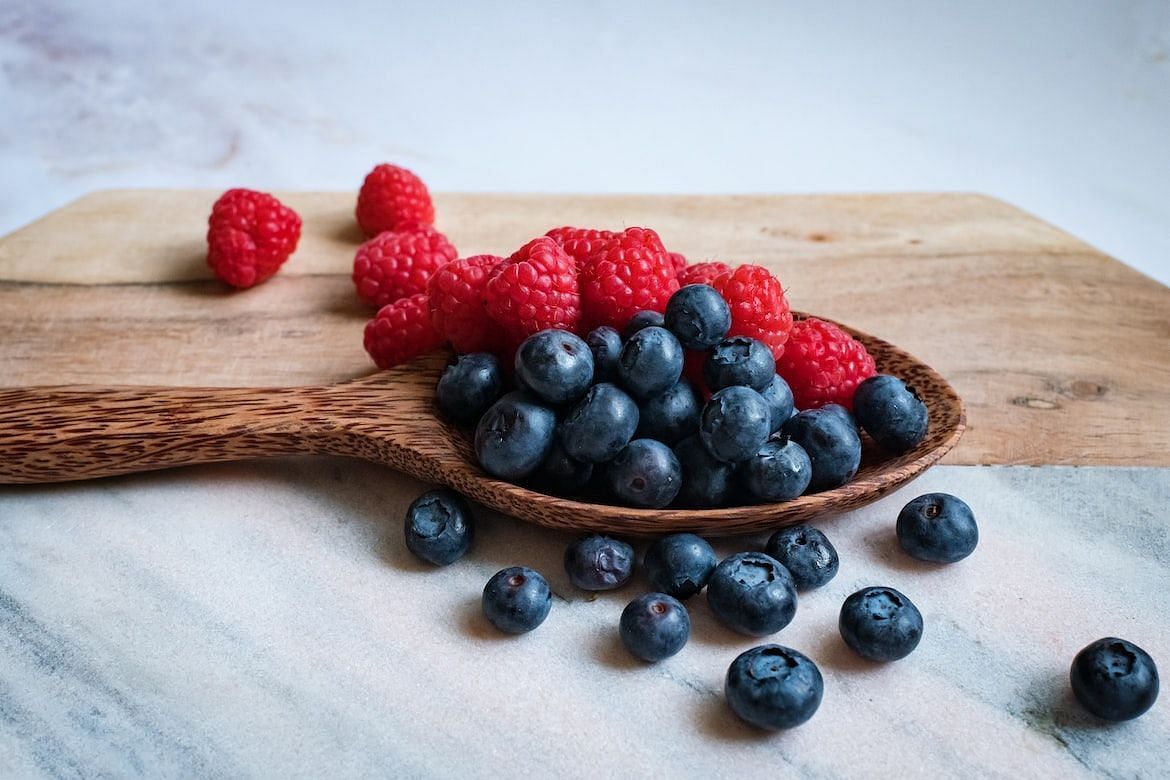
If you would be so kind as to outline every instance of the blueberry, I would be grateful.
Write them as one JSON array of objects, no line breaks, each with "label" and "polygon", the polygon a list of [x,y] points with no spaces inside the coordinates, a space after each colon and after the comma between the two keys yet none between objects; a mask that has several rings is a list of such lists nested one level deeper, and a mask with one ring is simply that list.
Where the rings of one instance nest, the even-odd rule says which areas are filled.
[{"label": "blueberry", "polygon": [[611,460],[628,444],[635,433],[639,422],[639,409],[634,400],[617,386],[609,383],[601,383],[590,388],[584,397],[569,411],[560,428],[560,440],[566,451],[573,459],[589,463],[601,463]]},{"label": "blueberry", "polygon": [[442,566],[450,564],[464,555],[471,545],[474,534],[474,520],[470,507],[464,498],[453,490],[442,489],[425,492],[408,507],[405,518],[405,539],[407,548],[417,557],[432,564]]},{"label": "blueberry", "polygon": [[589,346],[578,336],[565,330],[547,329],[530,336],[521,343],[515,355],[515,374],[519,383],[550,405],[558,406],[575,401],[581,397],[591,385],[594,371],[593,357]]},{"label": "blueberry", "polygon": [[752,636],[761,636],[779,631],[791,622],[796,612],[797,600],[795,588],[791,575],[779,562],[764,553],[744,552],[730,556],[719,563],[709,579],[707,587],[707,600],[714,614],[729,627],[740,633]]},{"label": "blueberry", "polygon": [[753,648],[739,655],[730,665],[725,682],[725,695],[732,710],[743,720],[760,728],[775,730],[792,728],[809,720],[819,707],[823,696],[823,678],[815,663],[800,652],[780,645],[770,644]]},{"label": "blueberry", "polygon": [[617,330],[608,326],[601,326],[589,332],[585,340],[589,346],[593,356],[594,368],[593,383],[617,381],[618,362],[622,346],[622,339]]},{"label": "blueberry", "polygon": [[734,464],[721,461],[715,458],[702,443],[698,435],[693,435],[685,439],[673,448],[682,470],[682,486],[677,497],[678,503],[683,506],[698,507],[719,507],[727,503],[735,472]]},{"label": "blueberry", "polygon": [[667,304],[664,316],[665,325],[678,339],[685,348],[702,350],[711,348],[724,339],[731,325],[731,314],[729,306],[720,294],[711,286],[703,284],[686,285],[672,295]]},{"label": "blueberry", "polygon": [[753,495],[761,500],[778,502],[791,500],[801,495],[808,486],[812,473],[811,461],[801,446],[783,435],[777,439],[766,441],[756,454],[741,464],[741,474],[745,484]]},{"label": "blueberry", "polygon": [[619,632],[622,643],[633,656],[648,662],[657,662],[674,655],[680,651],[689,639],[690,621],[686,608],[676,599],[664,593],[649,593],[632,600],[624,609],[620,619]]},{"label": "blueberry", "polygon": [[812,465],[812,477],[808,488],[809,492],[817,492],[838,487],[846,483],[856,474],[861,458],[861,441],[851,415],[842,407],[831,404],[821,408],[802,411],[791,417],[781,428],[781,432],[802,447],[808,455]]},{"label": "blueberry", "polygon": [[769,404],[771,425],[771,433],[775,433],[794,413],[794,401],[792,392],[786,381],[780,375],[773,375],[771,383],[760,393]]},{"label": "blueberry", "polygon": [[818,588],[828,583],[837,573],[839,566],[838,554],[828,538],[819,530],[805,525],[799,525],[782,529],[774,533],[768,540],[765,551],[788,569],[798,590],[806,590]]},{"label": "blueberry", "polygon": [[607,472],[610,486],[615,496],[624,503],[637,507],[660,508],[666,506],[676,497],[681,485],[681,465],[670,448],[660,442],[650,439],[635,439],[629,443],[609,465]]},{"label": "blueberry", "polygon": [[928,427],[928,408],[912,388],[908,387],[902,380],[890,375],[877,375],[867,379],[858,386],[853,397],[854,413],[859,424],[880,446],[889,451],[898,454],[914,449],[925,438]]},{"label": "blueberry", "polygon": [[763,391],[770,385],[775,373],[775,362],[771,349],[759,341],[738,335],[720,342],[708,355],[703,366],[703,375],[708,388],[713,391],[732,386],[746,386],[758,391]]},{"label": "blueberry", "polygon": [[1077,700],[1093,715],[1111,721],[1124,721],[1138,717],[1151,708],[1159,693],[1159,676],[1153,659],[1141,648],[1126,640],[1111,637],[1100,639],[1083,648],[1074,658],[1070,671],[1071,686]]},{"label": "blueberry", "polygon": [[681,533],[661,537],[651,544],[644,557],[643,568],[646,576],[652,587],[677,599],[687,599],[697,594],[707,583],[718,562],[711,545],[703,539],[691,533]]},{"label": "blueberry", "polygon": [[573,585],[584,590],[599,591],[616,589],[627,583],[632,575],[635,557],[633,548],[625,542],[604,535],[594,534],[577,539],[567,547],[564,556],[564,566],[569,579]]},{"label": "blueberry", "polygon": [[875,661],[895,661],[908,655],[918,646],[923,630],[923,619],[917,607],[903,594],[892,588],[884,587],[867,587],[852,594],[843,603],[839,618],[839,630],[846,644],[864,658]]},{"label": "blueberry", "polygon": [[757,453],[770,434],[770,413],[767,403],[759,393],[749,388],[736,386],[722,389],[715,393],[703,408],[700,419],[700,437],[704,445],[713,456],[720,460],[728,462],[740,462]]},{"label": "blueberry", "polygon": [[625,340],[629,339],[637,332],[648,327],[664,327],[664,317],[661,313],[650,310],[644,310],[638,312],[631,317],[623,331],[622,335]]},{"label": "blueberry", "polygon": [[896,534],[902,548],[914,558],[935,563],[953,563],[970,555],[976,548],[979,536],[976,520],[969,506],[959,498],[945,493],[930,493],[918,497],[906,504],[897,517]]},{"label": "blueberry", "polygon": [[682,439],[697,432],[702,405],[691,384],[685,379],[681,379],[663,393],[644,400],[640,405],[640,416],[638,429],[636,435],[640,438],[653,438],[672,446]]},{"label": "blueberry", "polygon": [[683,366],[683,350],[677,339],[668,331],[661,327],[650,326],[639,330],[628,339],[623,347],[619,362],[619,375],[624,386],[631,394],[639,398],[648,398],[666,391],[679,380]]},{"label": "blueberry", "polygon": [[543,576],[530,568],[517,566],[503,569],[495,574],[484,587],[482,599],[482,609],[485,616],[496,628],[506,633],[519,634],[533,630],[545,620],[551,608],[551,591]]},{"label": "blueberry", "polygon": [[454,362],[445,368],[436,388],[436,400],[439,410],[449,419],[459,425],[474,425],[483,414],[503,393],[504,381],[496,357],[488,353],[472,353],[458,356]]},{"label": "blueberry", "polygon": [[539,467],[552,445],[556,422],[555,412],[539,404],[523,392],[513,391],[500,399],[485,412],[476,429],[475,450],[480,466],[490,474],[503,479],[514,480],[527,476]]},{"label": "blueberry", "polygon": [[572,495],[584,489],[593,476],[593,464],[579,461],[569,456],[559,440],[554,437],[554,441],[541,465],[533,476],[534,485],[537,489],[557,495]]}]

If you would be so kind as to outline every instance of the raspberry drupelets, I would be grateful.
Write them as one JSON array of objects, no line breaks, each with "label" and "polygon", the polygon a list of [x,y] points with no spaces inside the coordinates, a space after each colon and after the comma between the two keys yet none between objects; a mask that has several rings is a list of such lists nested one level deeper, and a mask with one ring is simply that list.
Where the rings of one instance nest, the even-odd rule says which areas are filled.
[{"label": "raspberry drupelets", "polygon": [[492,255],[478,255],[453,261],[439,268],[431,278],[427,288],[433,326],[440,337],[448,340],[457,353],[495,352],[503,348],[505,341],[503,329],[488,314],[483,300],[489,273],[505,259]]},{"label": "raspberry drupelets", "polygon": [[545,235],[556,241],[575,262],[579,269],[583,262],[602,247],[611,238],[617,234],[612,231],[586,228],[578,228],[566,226],[549,230]]},{"label": "raspberry drupelets", "polygon": [[679,273],[679,280],[681,287],[693,284],[709,284],[718,276],[732,271],[730,266],[720,261],[711,261],[685,266]]},{"label": "raspberry drupelets", "polygon": [[668,256],[674,269],[676,277],[681,277],[681,276],[687,267],[687,261],[685,256],[680,253],[673,252],[669,252]]},{"label": "raspberry drupelets", "polygon": [[577,271],[574,262],[552,238],[540,237],[529,242],[491,271],[485,286],[484,297],[487,312],[502,328],[511,348],[527,337],[543,329],[558,328],[576,332],[581,313],[581,301],[578,291]]},{"label": "raspberry drupelets", "polygon": [[352,276],[358,296],[368,304],[380,307],[400,299],[426,291],[428,282],[437,269],[456,258],[458,253],[443,234],[428,226],[411,232],[383,232],[362,244],[356,252]]},{"label": "raspberry drupelets", "polygon": [[437,348],[442,342],[431,323],[427,294],[421,293],[397,301],[381,308],[374,319],[367,323],[364,333],[364,347],[379,368],[388,369]]},{"label": "raspberry drupelets", "polygon": [[733,270],[722,273],[708,283],[723,295],[731,310],[732,324],[727,336],[745,336],[762,342],[768,346],[777,360],[783,355],[792,325],[792,316],[783,290],[778,280],[765,268],[755,265],[741,265]]},{"label": "raspberry drupelets", "polygon": [[581,264],[580,281],[582,316],[587,329],[606,324],[621,331],[633,315],[644,310],[663,311],[669,298],[680,286],[672,263],[657,234],[653,230],[634,227],[610,237],[602,246]]},{"label": "raspberry drupelets", "polygon": [[301,219],[294,211],[269,194],[245,189],[229,189],[214,203],[209,219],[207,263],[218,278],[236,288],[247,288],[263,282],[275,274],[296,248],[301,233]]},{"label": "raspberry drupelets", "polygon": [[434,221],[434,207],[429,193],[424,183],[411,171],[394,165],[380,164],[367,175],[359,192],[355,213],[358,226],[369,238],[388,230],[404,230],[431,225]]},{"label": "raspberry drupelets", "polygon": [[833,324],[814,318],[808,318],[793,325],[789,339],[782,355],[777,362],[777,372],[790,384],[797,409],[819,408],[828,404],[838,404],[852,411],[854,393],[858,385],[876,373],[874,361],[862,344]]}]

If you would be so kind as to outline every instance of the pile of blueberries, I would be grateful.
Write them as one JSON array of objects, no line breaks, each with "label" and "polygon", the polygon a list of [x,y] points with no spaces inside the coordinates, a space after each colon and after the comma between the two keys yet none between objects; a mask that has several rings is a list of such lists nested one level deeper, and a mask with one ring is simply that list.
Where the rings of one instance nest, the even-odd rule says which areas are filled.
[{"label": "pile of blueberries", "polygon": [[[584,339],[566,330],[548,329],[530,336],[518,347],[514,362],[515,391],[505,393],[505,378],[495,356],[485,353],[464,354],[445,370],[437,386],[437,405],[444,416],[458,424],[475,425],[475,453],[482,468],[491,475],[554,494],[576,495],[590,488],[603,499],[637,507],[718,507],[742,500],[778,502],[843,485],[857,473],[861,458],[860,426],[882,447],[894,453],[908,452],[924,439],[928,425],[927,406],[899,378],[875,375],[860,385],[854,396],[855,417],[838,404],[796,412],[790,386],[778,375],[772,351],[760,341],[740,336],[727,338],[732,316],[726,302],[713,287],[701,284],[684,286],[670,298],[664,314],[645,310],[634,317],[621,335],[608,325],[594,329]],[[701,372],[711,396],[705,402],[683,374],[685,349],[706,353]]]}]

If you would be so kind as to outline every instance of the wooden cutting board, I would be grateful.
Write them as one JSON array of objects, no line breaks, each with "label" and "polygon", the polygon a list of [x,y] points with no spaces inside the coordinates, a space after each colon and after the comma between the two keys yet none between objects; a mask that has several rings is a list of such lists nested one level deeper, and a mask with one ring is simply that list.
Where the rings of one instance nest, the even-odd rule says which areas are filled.
[{"label": "wooden cutting board", "polygon": [[[936,368],[958,389],[968,405],[968,433],[945,462],[964,464],[1170,465],[1170,290],[1050,225],[997,200],[969,194],[901,194],[833,196],[610,196],[453,194],[436,196],[439,224],[463,254],[508,253],[531,237],[562,223],[615,228],[643,224],[658,229],[668,247],[691,258],[761,263],[777,272],[795,309],[826,315],[898,344]],[[348,274],[360,236],[353,222],[351,193],[276,193],[303,216],[305,228],[300,248],[278,276],[252,291],[231,291],[211,278],[204,261],[206,218],[217,193],[205,191],[131,190],[95,192],[0,240],[0,385],[14,386],[58,384],[293,385],[336,381],[367,373],[372,367],[361,347],[362,326],[372,313],[356,300]]]}]

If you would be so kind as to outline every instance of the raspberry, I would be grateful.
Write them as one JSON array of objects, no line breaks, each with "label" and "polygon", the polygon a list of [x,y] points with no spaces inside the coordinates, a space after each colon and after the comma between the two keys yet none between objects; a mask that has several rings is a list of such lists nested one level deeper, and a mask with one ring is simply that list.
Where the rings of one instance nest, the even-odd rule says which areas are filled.
[{"label": "raspberry", "polygon": [[616,235],[613,231],[571,227],[567,226],[553,229],[547,232],[546,236],[553,238],[576,263],[577,267],[581,267],[582,263],[598,250],[611,238]]},{"label": "raspberry", "polygon": [[783,354],[792,324],[792,317],[780,282],[765,268],[755,265],[742,265],[715,278],[708,283],[721,293],[731,309],[732,323],[728,336],[745,336],[756,339],[768,345],[777,361]]},{"label": "raspberry", "polygon": [[437,269],[456,258],[457,252],[444,235],[429,227],[424,227],[414,232],[400,232],[386,231],[363,243],[356,252],[352,276],[358,296],[365,302],[377,307],[381,307],[402,298],[426,291],[428,281]]},{"label": "raspberry", "polygon": [[363,344],[366,350],[380,369],[388,369],[437,348],[443,342],[431,324],[428,298],[425,293],[420,293],[383,306],[374,318],[365,325]]},{"label": "raspberry", "polygon": [[301,233],[301,219],[294,211],[269,194],[245,189],[229,189],[214,203],[209,219],[207,263],[219,279],[237,288],[248,288],[264,281],[275,274],[296,248]]},{"label": "raspberry", "polygon": [[496,351],[504,346],[504,335],[500,326],[489,316],[484,304],[484,293],[490,271],[505,260],[500,257],[489,255],[478,255],[446,263],[432,276],[427,286],[432,323],[438,334],[449,341],[457,352],[462,354],[485,351]]},{"label": "raspberry", "polygon": [[484,295],[487,312],[503,329],[512,347],[528,336],[546,328],[560,328],[576,332],[581,312],[575,263],[551,237],[539,237],[531,241],[491,271],[486,284]]},{"label": "raspberry", "polygon": [[821,407],[834,402],[852,411],[854,391],[859,384],[876,373],[874,361],[862,344],[833,324],[814,318],[808,318],[793,325],[782,357],[778,360],[777,371],[790,385],[797,408],[802,410]]},{"label": "raspberry", "polygon": [[719,275],[731,272],[731,267],[725,263],[718,261],[710,261],[686,266],[679,274],[680,286],[695,284],[709,284]]},{"label": "raspberry", "polygon": [[633,315],[646,309],[662,313],[670,297],[679,287],[674,267],[658,236],[653,230],[633,227],[613,236],[582,263],[580,274],[582,315],[588,329],[607,324],[621,331]]},{"label": "raspberry", "polygon": [[669,252],[668,255],[674,269],[676,277],[680,277],[687,267],[687,261],[685,256],[679,253],[673,252]]},{"label": "raspberry", "polygon": [[431,225],[434,221],[434,207],[429,193],[424,183],[412,172],[404,168],[388,164],[379,164],[367,175],[359,192],[355,214],[358,225],[367,236],[371,237],[388,230],[406,230]]}]

